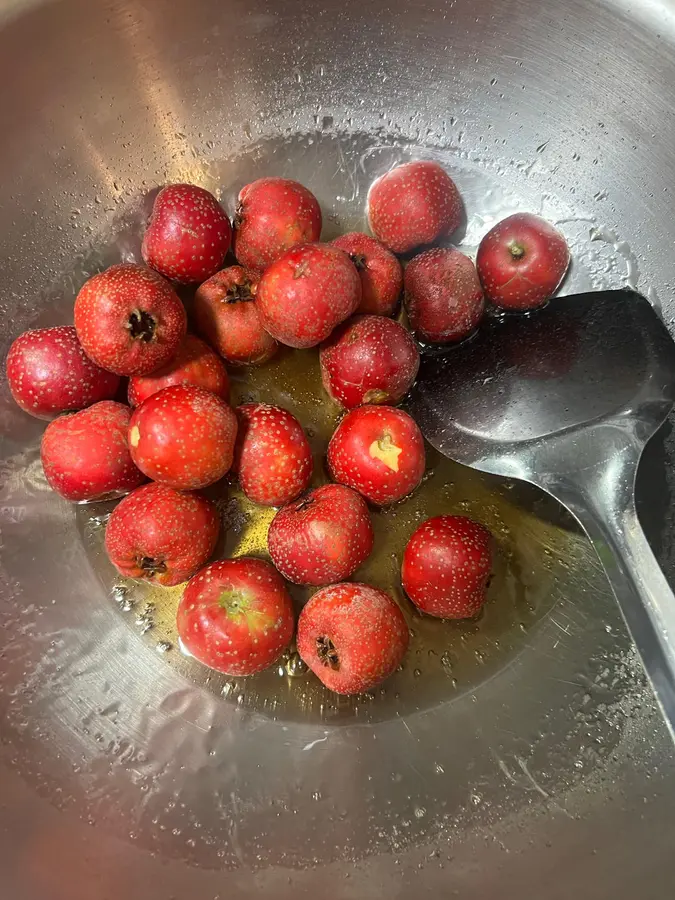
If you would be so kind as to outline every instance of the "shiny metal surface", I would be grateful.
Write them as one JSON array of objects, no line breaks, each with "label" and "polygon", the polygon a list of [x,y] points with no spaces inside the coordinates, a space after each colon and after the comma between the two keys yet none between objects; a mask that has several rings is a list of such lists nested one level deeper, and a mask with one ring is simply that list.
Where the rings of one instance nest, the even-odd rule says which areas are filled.
[{"label": "shiny metal surface", "polygon": [[[529,553],[519,557],[524,579],[548,550],[555,564],[548,612],[499,672],[440,704],[369,724],[284,721],[242,708],[181,676],[122,617],[76,529],[76,511],[47,492],[36,455],[42,427],[12,407],[3,384],[0,402],[0,894],[14,900],[142,900],[328,896],[337,898],[444,896],[468,898],[538,896],[543,900],[665,897],[670,892],[675,771],[671,741],[593,549],[570,520],[538,492],[481,476],[481,492],[516,507]],[[575,263],[566,289],[579,291],[630,284],[661,304],[671,326],[675,135],[671,85],[675,82],[675,4],[669,0],[607,0],[384,3],[378,0],[311,5],[260,0],[16,0],[2,3],[0,171],[2,351],[25,326],[69,320],[74,292],[89,271],[114,258],[134,258],[142,212],[139,197],[164,181],[191,178],[222,191],[229,208],[237,188],[259,165],[301,177],[320,197],[330,232],[363,221],[364,184],[397,159],[416,154],[441,158],[458,179],[468,209],[464,246],[472,248],[495,219],[523,207],[557,220],[572,244]],[[672,500],[675,451],[668,426],[647,449],[638,477],[638,510],[667,577],[675,576]]]},{"label": "shiny metal surface", "polygon": [[425,362],[408,405],[430,443],[453,460],[496,475],[523,480],[550,493],[578,518],[596,549],[671,727],[675,727],[675,597],[663,576],[638,521],[633,494],[638,465],[645,446],[663,424],[675,402],[675,344],[650,301],[632,290],[611,290],[557,298],[535,315],[493,317],[470,342]]}]

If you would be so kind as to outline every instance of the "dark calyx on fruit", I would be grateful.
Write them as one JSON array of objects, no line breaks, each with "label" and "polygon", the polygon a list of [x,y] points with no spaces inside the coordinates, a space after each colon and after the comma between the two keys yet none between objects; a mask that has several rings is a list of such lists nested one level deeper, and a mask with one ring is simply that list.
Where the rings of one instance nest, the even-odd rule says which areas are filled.
[{"label": "dark calyx on fruit", "polygon": [[310,496],[310,497],[301,498],[295,505],[295,511],[300,512],[310,507],[314,502],[314,498]]},{"label": "dark calyx on fruit", "polygon": [[255,299],[251,289],[251,285],[250,281],[246,280],[244,282],[233,284],[227,291],[224,300],[225,303],[245,302],[252,301]]},{"label": "dark calyx on fruit", "polygon": [[349,254],[352,261],[357,270],[361,271],[367,268],[367,261],[365,255],[360,253],[352,253],[354,254]]},{"label": "dark calyx on fruit", "polygon": [[139,566],[149,577],[153,577],[159,574],[164,574],[167,570],[167,566],[164,560],[148,557],[143,557],[140,561]]},{"label": "dark calyx on fruit", "polygon": [[320,661],[323,665],[332,669],[338,671],[340,667],[339,655],[332,641],[327,636],[319,636],[316,640],[317,653]]},{"label": "dark calyx on fruit", "polygon": [[134,309],[130,315],[125,327],[129,330],[131,338],[146,342],[150,342],[156,339],[156,329],[157,323],[155,318],[147,312],[139,309]]},{"label": "dark calyx on fruit", "polygon": [[521,244],[514,242],[509,245],[509,251],[512,257],[517,260],[522,258],[525,254],[525,247]]}]

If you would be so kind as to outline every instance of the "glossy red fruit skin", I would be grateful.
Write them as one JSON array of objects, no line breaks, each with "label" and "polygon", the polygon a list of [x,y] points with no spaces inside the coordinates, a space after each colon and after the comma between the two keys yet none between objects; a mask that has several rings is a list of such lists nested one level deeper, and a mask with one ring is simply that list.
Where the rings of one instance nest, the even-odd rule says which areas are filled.
[{"label": "glossy red fruit skin", "polygon": [[142,247],[143,258],[147,265],[168,279],[183,284],[202,282],[219,270],[230,247],[232,232],[231,223],[215,197],[208,191],[198,186],[187,184],[174,184],[161,188],[155,200],[151,218],[144,236]]},{"label": "glossy red fruit skin", "polygon": [[368,197],[368,213],[370,226],[375,236],[395,253],[406,253],[418,246],[434,242],[440,237],[451,234],[460,224],[463,206],[461,198],[455,183],[440,165],[431,161],[414,161],[396,167],[374,182],[370,189]]},{"label": "glossy red fruit skin", "polygon": [[214,550],[220,529],[220,521],[215,505],[201,495],[190,492],[180,492],[163,485],[149,484],[138,488],[122,500],[114,509],[106,526],[105,545],[109,559],[121,575],[168,587],[187,581],[207,562]]},{"label": "glossy red fruit skin", "polygon": [[323,385],[330,397],[349,410],[363,404],[380,404],[395,405],[403,398],[413,384],[419,369],[420,357],[417,345],[407,330],[396,321],[380,316],[357,316],[338,327],[321,347],[320,360]]},{"label": "glossy red fruit skin", "polygon": [[329,470],[333,479],[352,488],[376,505],[386,505],[396,502],[411,493],[421,482],[425,467],[425,454],[424,441],[419,427],[407,413],[391,407],[367,405],[350,411],[340,422],[329,443],[327,457]]},{"label": "glossy red fruit skin", "polygon": [[259,311],[264,328],[279,342],[295,348],[308,348],[325,340],[336,326],[355,312],[361,300],[361,282],[356,268],[345,252],[330,244],[300,244],[287,252],[265,271],[260,281],[257,295]]},{"label": "glossy red fruit skin", "polygon": [[297,630],[297,648],[302,659],[326,687],[339,694],[353,694],[365,692],[379,684],[396,670],[404,658],[409,642],[409,631],[401,610],[392,598],[382,590],[361,583],[343,583],[325,587],[313,595],[300,614]]},{"label": "glossy red fruit skin", "polygon": [[256,299],[259,277],[239,266],[231,266],[217,273],[199,287],[195,295],[194,309],[197,329],[210,344],[232,365],[260,365],[268,361],[277,351],[278,345],[272,336],[263,328]]},{"label": "glossy red fruit skin", "polygon": [[174,385],[152,395],[133,412],[129,428],[129,443],[132,457],[136,465],[152,480],[178,490],[195,490],[208,486],[223,477],[231,467],[237,431],[237,417],[225,401],[205,389],[190,385]]},{"label": "glossy red fruit skin", "polygon": [[367,505],[360,495],[344,485],[328,484],[311,491],[296,501],[282,508],[271,523],[268,535],[268,549],[273,562],[283,577],[294,583],[308,585],[326,585],[347,579],[369,556],[373,548],[374,534]]},{"label": "glossy red fruit skin", "polygon": [[506,310],[524,311],[540,307],[555,294],[567,271],[570,261],[570,251],[564,236],[546,220],[530,213],[520,213],[511,216],[496,225],[481,241],[477,255],[477,270],[487,298],[495,305]]},{"label": "glossy red fruit skin", "polygon": [[59,417],[48,425],[42,438],[41,459],[46,478],[52,489],[68,500],[75,501],[94,500],[127,492],[141,485],[146,479],[133,462],[130,453],[127,436],[131,413],[127,406],[113,401],[101,401],[81,411]]},{"label": "glossy red fruit skin", "polygon": [[294,621],[292,602],[282,578],[268,562],[249,556],[212,563],[190,580],[180,601],[177,613],[177,630],[184,648],[201,663],[222,673],[233,676],[247,676],[263,670],[273,663],[289,643],[293,635]]},{"label": "glossy red fruit skin", "polygon": [[322,214],[317,200],[309,190],[297,182],[279,177],[267,177],[256,180],[240,190],[236,215],[233,249],[238,262],[244,267],[260,273],[296,244],[319,241],[322,224]]},{"label": "glossy red fruit skin", "polygon": [[114,397],[119,386],[120,377],[101,368],[87,357],[78,339],[74,326],[57,326],[26,331],[14,340],[7,355],[6,366],[8,385],[15,401],[24,411],[37,418],[49,419],[62,412],[80,410],[94,403]]},{"label": "glossy red fruit skin", "polygon": [[403,284],[403,273],[401,265],[397,258],[383,243],[368,235],[358,232],[344,234],[333,240],[331,244],[347,252],[358,271],[362,288],[362,298],[356,313],[386,316],[390,316],[396,311]]},{"label": "glossy red fruit skin", "polygon": [[260,403],[243,404],[237,408],[239,427],[233,470],[238,475],[241,487],[248,499],[263,506],[281,506],[295,499],[308,486],[313,470],[312,451],[303,428],[295,416],[283,408]]},{"label": "glossy red fruit skin", "polygon": [[228,376],[224,364],[215,352],[203,341],[191,334],[187,334],[176,355],[171,362],[149,375],[131,377],[128,386],[128,400],[132,407],[138,406],[151,395],[166,387],[181,384],[194,385],[205,389],[228,401],[230,388]]},{"label": "glossy red fruit skin", "polygon": [[171,286],[155,272],[133,264],[117,264],[90,278],[80,290],[75,301],[74,320],[77,335],[87,356],[104,369],[125,376],[148,374],[166,364],[175,356],[187,330],[187,319],[183,305]]},{"label": "glossy red fruit skin", "polygon": [[405,288],[405,303],[412,331],[423,341],[442,344],[460,341],[468,337],[475,331],[484,315],[485,303],[483,292],[475,267],[471,259],[457,250],[436,248],[424,252],[414,257],[406,268],[404,280]]},{"label": "glossy red fruit skin", "polygon": [[461,619],[476,616],[486,600],[486,589],[492,566],[492,539],[489,530],[471,519],[459,516],[444,515],[428,519],[414,533],[405,548],[402,566],[402,583],[407,595],[420,610],[432,616],[450,619]]}]

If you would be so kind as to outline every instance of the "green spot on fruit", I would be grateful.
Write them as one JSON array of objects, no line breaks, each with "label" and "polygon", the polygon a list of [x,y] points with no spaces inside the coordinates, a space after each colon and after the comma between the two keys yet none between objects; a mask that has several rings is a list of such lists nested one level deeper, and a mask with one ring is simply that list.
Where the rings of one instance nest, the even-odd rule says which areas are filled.
[{"label": "green spot on fruit", "polygon": [[245,592],[238,590],[227,590],[221,592],[218,599],[218,604],[230,619],[234,620],[243,616],[248,627],[251,632],[263,632],[274,625],[274,618],[268,614],[256,608],[250,597]]},{"label": "green spot on fruit", "polygon": [[512,242],[509,246],[509,251],[512,257],[517,260],[522,258],[525,254],[525,248],[523,245],[516,242]]},{"label": "green spot on fruit", "polygon": [[218,602],[220,607],[232,618],[236,617],[247,612],[250,604],[243,592],[235,590],[227,590],[220,594]]}]

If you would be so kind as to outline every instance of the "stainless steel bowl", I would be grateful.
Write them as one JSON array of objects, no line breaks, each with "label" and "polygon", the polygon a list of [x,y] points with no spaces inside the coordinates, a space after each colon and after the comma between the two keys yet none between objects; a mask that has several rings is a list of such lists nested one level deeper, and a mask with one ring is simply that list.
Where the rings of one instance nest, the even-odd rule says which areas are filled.
[{"label": "stainless steel bowl", "polygon": [[[275,714],[237,688],[218,693],[168,661],[132,615],[123,616],[79,512],[47,491],[37,456],[42,425],[14,408],[3,383],[0,501],[0,895],[16,900],[278,897],[518,897],[535,892],[543,900],[640,896],[660,900],[669,893],[675,771],[672,746],[595,556],[564,514],[536,494],[475,475],[473,497],[507,523],[502,545],[516,547],[509,564],[541,599],[524,636],[487,667],[419,702],[339,708],[335,716]],[[576,259],[567,289],[633,284],[662,306],[666,322],[675,321],[672,292],[675,42],[674,0],[581,0],[391,4],[370,0],[310,4],[228,0],[3,0],[0,34],[0,172],[2,349],[26,326],[70,321],[74,292],[88,273],[114,259],[136,257],[145,196],[159,183],[191,178],[220,191],[230,209],[238,186],[262,171],[294,175],[316,190],[327,215],[326,234],[361,223],[368,181],[394,161],[413,156],[440,158],[456,176],[467,204],[465,246],[472,247],[495,218],[521,207],[559,221]],[[673,576],[672,484],[675,461],[668,427],[643,463],[638,492],[645,526],[668,576]]]}]

